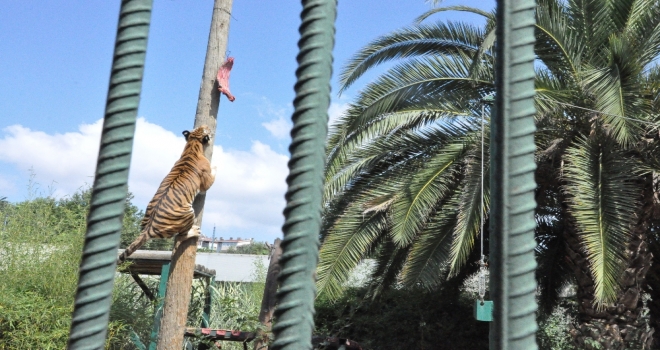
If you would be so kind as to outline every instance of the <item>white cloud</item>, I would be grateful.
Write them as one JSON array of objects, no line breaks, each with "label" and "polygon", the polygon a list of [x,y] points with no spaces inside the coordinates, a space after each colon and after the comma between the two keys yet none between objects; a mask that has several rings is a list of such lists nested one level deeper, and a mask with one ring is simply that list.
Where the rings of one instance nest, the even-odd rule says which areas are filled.
[{"label": "white cloud", "polygon": [[271,120],[271,121],[260,124],[265,127],[272,135],[278,139],[285,139],[290,136],[290,132],[292,125],[292,123],[283,117],[281,116],[277,119]]},{"label": "white cloud", "polygon": [[[32,168],[38,179],[48,179],[46,183],[55,182],[56,191],[53,195],[60,196],[73,192],[86,183],[91,184],[93,179],[102,123],[99,121],[93,124],[80,125],[78,132],[50,135],[40,131],[34,131],[19,125],[10,126],[4,129],[7,135],[0,141],[0,160],[15,165],[20,169],[25,171]],[[23,187],[23,183],[13,187]]]},{"label": "white cloud", "polygon": [[[215,183],[208,193],[205,208],[203,233],[209,235],[214,224],[218,226],[218,235],[237,236],[236,232],[260,232],[258,239],[266,239],[270,241],[279,233],[283,222],[284,194],[286,190],[287,157],[272,150],[268,145],[255,141],[249,151],[226,150],[221,146],[215,145],[212,162],[218,169]],[[78,131],[61,134],[50,134],[16,125],[4,128],[5,136],[0,139],[0,162],[9,163],[24,171],[32,167],[39,181],[49,183],[54,180],[56,189],[54,196],[70,195],[86,184],[92,184],[102,125],[100,120],[92,124],[82,124]],[[161,181],[181,154],[185,141],[182,137],[144,119],[138,118],[129,181],[129,189],[135,195],[134,203],[143,209],[155,192]],[[0,177],[0,187],[17,186],[7,183],[7,177]]]}]

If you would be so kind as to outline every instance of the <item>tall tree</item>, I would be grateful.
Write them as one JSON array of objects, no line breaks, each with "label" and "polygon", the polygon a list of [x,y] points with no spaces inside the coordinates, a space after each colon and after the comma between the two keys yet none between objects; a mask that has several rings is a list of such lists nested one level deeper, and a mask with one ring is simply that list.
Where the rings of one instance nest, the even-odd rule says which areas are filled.
[{"label": "tall tree", "polygon": [[[157,347],[158,350],[180,350],[183,346],[183,329],[186,323],[192,288],[192,282],[195,265],[197,238],[191,239],[185,239],[177,237],[174,244],[170,273],[167,283],[167,292],[165,297]],[[194,124],[195,128],[204,125],[208,126],[215,136],[220,95],[219,88],[228,91],[228,87],[219,86],[220,82],[216,80],[216,75],[223,62],[228,40],[230,20],[233,0],[215,0],[214,2],[208,43]],[[201,227],[206,193],[199,193],[195,198],[193,205],[195,216],[195,225]],[[212,157],[214,137],[204,148],[204,156],[210,161]]]},{"label": "tall tree", "polygon": [[[658,210],[653,200],[653,172],[659,169],[657,144],[658,102],[658,51],[660,47],[660,3],[648,0],[609,1],[605,0],[539,0],[537,11],[536,39],[537,174],[539,281],[543,294],[542,305],[549,306],[564,282],[573,274],[578,286],[580,324],[574,332],[576,344],[588,348],[593,340],[620,350],[627,344],[639,348],[648,346],[650,333],[640,324],[641,294],[651,257],[646,243],[651,232],[649,221]],[[481,160],[479,128],[482,98],[493,92],[494,35],[494,14],[465,6],[435,8],[419,18],[419,23],[374,40],[357,53],[341,73],[342,90],[353,84],[367,71],[386,61],[400,61],[361,91],[342,118],[334,126],[329,137],[323,239],[318,285],[321,291],[336,296],[351,267],[368,255],[376,255],[378,263],[374,278],[376,289],[393,283],[435,285],[448,276],[459,275],[467,261],[476,261],[474,243],[479,231],[481,177],[488,179],[488,150]],[[435,12],[468,11],[483,16],[487,23],[482,27],[460,22],[422,23]],[[485,183],[484,212],[489,213],[488,182]],[[478,164],[487,163],[483,175]],[[587,339],[596,333],[599,339]]]}]

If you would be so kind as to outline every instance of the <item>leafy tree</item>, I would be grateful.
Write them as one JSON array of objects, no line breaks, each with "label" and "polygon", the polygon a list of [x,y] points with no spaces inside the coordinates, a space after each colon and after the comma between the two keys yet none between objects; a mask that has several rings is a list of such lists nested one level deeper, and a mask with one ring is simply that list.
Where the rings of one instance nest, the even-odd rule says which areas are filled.
[{"label": "leafy tree", "polygon": [[431,291],[421,288],[414,288],[405,290],[391,289],[380,294],[378,298],[373,299],[366,297],[367,291],[362,288],[349,288],[338,300],[330,300],[322,296],[317,299],[315,305],[315,333],[321,336],[337,336],[357,341],[364,350],[381,349],[427,349],[450,350],[488,350],[488,323],[476,321],[473,316],[472,305],[474,301],[463,297],[459,298],[455,295],[448,295],[445,290]]},{"label": "leafy tree", "polygon": [[[91,196],[91,189],[81,189],[72,195],[59,199],[38,193],[36,184],[31,179],[29,187],[29,199],[16,203],[0,200],[0,239],[3,243],[0,248],[0,316],[0,349],[65,349],[70,325],[70,320],[77,282],[79,266]],[[141,295],[141,289],[122,276],[115,291],[116,296],[107,338],[108,348],[125,348],[130,345],[129,331],[133,330],[148,334],[151,330],[148,321],[153,320],[153,314],[145,311],[151,303]],[[139,224],[144,214],[132,203],[133,196],[129,194],[126,199],[125,212],[121,239],[130,242],[139,232]],[[169,249],[171,241],[162,240],[151,243],[152,248]],[[150,279],[149,284],[158,284]]]},{"label": "leafy tree", "polygon": [[[610,1],[602,0],[539,0],[536,15],[537,196],[538,276],[543,305],[548,310],[564,282],[573,277],[578,287],[578,322],[574,341],[581,348],[608,343],[615,349],[647,346],[649,333],[640,321],[641,291],[651,258],[647,244],[651,230],[649,222],[659,214],[652,197],[657,184],[653,172],[659,169],[658,139],[660,70],[655,60],[660,49],[660,4],[655,1],[635,0]],[[478,260],[473,244],[478,235],[481,212],[480,179],[485,177],[484,214],[489,211],[488,149],[482,161],[480,150],[480,116],[483,97],[493,93],[495,22],[494,13],[463,6],[435,8],[419,18],[420,23],[374,40],[358,52],[341,73],[342,90],[353,84],[367,71],[389,60],[401,61],[364,88],[330,132],[327,154],[325,201],[319,281],[319,291],[337,297],[351,268],[367,255],[374,255],[378,263],[374,276],[374,291],[399,282],[408,287],[419,284],[433,288],[449,277],[464,275],[465,262]],[[482,27],[460,22],[422,23],[434,13],[450,10],[466,11],[482,15],[487,23]],[[483,175],[480,171],[481,162],[486,164]]]},{"label": "leafy tree", "polygon": [[231,247],[223,253],[238,254],[242,254],[265,255],[269,255],[270,251],[269,247],[263,242],[254,242],[249,244],[235,247]]},{"label": "leafy tree", "polygon": [[84,193],[80,191],[70,197],[58,200],[52,197],[37,196],[18,203],[8,203],[2,207],[0,211],[4,220],[0,234],[3,243],[0,249],[0,349],[60,349],[66,347],[82,249],[86,225],[87,205],[83,203]]}]

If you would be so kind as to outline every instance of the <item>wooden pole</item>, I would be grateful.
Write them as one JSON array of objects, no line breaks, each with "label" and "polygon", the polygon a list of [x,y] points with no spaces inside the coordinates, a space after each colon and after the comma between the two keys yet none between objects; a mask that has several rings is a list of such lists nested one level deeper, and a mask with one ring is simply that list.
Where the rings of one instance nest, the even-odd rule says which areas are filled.
[{"label": "wooden pole", "polygon": [[[164,300],[163,314],[158,341],[158,350],[180,350],[183,346],[183,340],[191,294],[192,282],[195,265],[197,239],[181,240],[177,238],[172,254],[171,269],[167,284],[167,293]],[[232,6],[232,0],[215,0],[207,49],[195,118],[194,128],[204,124],[211,129],[215,136],[220,95],[216,83],[216,75],[225,58]],[[195,225],[201,226],[205,199],[205,194],[200,193],[196,198],[193,204],[196,215]],[[210,161],[212,157],[214,138],[205,149],[205,155]]]},{"label": "wooden pole", "polygon": [[281,267],[279,261],[282,254],[281,241],[278,237],[274,243],[273,248],[270,255],[270,259],[264,290],[259,318],[260,323],[264,326],[263,330],[259,332],[255,341],[254,350],[263,350],[267,348],[268,344],[266,335],[270,333],[276,304],[276,295],[278,287],[278,276],[281,270]]}]

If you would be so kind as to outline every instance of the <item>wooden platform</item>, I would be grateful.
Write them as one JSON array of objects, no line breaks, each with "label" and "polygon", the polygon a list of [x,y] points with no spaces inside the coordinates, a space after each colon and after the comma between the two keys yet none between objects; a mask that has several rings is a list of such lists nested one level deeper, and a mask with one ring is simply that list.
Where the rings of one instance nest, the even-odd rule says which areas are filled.
[{"label": "wooden platform", "polygon": [[[131,255],[125,260],[132,263],[130,265],[127,269],[119,269],[118,272],[142,275],[160,275],[162,270],[163,265],[171,262],[171,251],[158,251],[138,250]],[[207,268],[201,265],[195,265],[194,278],[204,278],[213,277],[216,275],[216,271]],[[118,253],[118,257],[124,250],[119,248]]]},{"label": "wooden platform", "polygon": [[255,338],[255,334],[252,332],[246,332],[230,330],[219,329],[201,328],[186,328],[185,333],[186,336],[203,337],[207,339],[216,341],[220,340],[224,341],[247,342],[251,341]]}]

